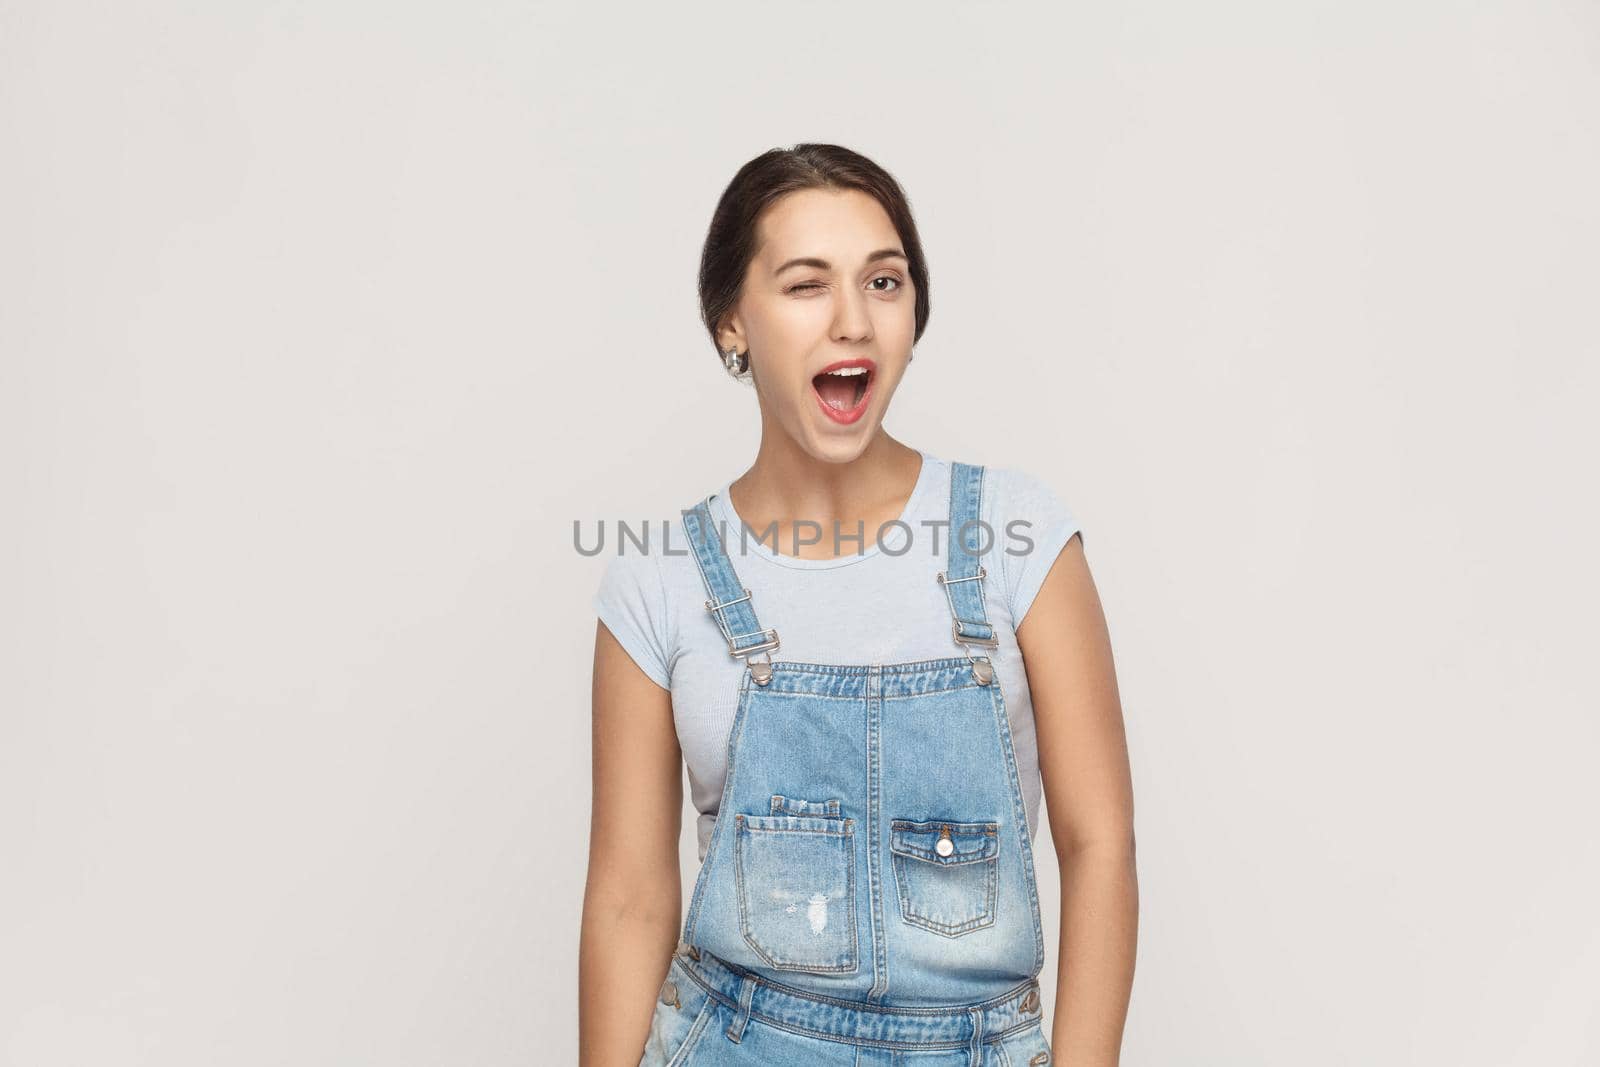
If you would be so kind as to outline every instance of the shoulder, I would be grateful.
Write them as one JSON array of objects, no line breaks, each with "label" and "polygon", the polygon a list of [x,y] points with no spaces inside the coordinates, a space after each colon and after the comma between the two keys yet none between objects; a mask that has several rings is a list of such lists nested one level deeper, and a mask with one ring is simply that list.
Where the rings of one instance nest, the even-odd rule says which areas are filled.
[{"label": "shoulder", "polygon": [[622,537],[620,527],[616,535],[608,539],[606,557],[596,594],[602,598],[625,593],[640,593],[660,585],[659,545],[655,543],[656,538],[652,534],[652,542],[644,549]]},{"label": "shoulder", "polygon": [[651,590],[658,595],[673,584],[677,571],[685,568],[694,571],[686,514],[709,501],[711,493],[704,493],[692,499],[624,520],[604,521],[601,539],[605,561],[600,582],[600,593]]},{"label": "shoulder", "polygon": [[1025,469],[1009,466],[985,467],[984,485],[985,511],[999,522],[1028,521],[1038,525],[1056,523],[1072,515],[1072,510],[1052,482]]},{"label": "shoulder", "polygon": [[1019,466],[986,467],[984,481],[985,517],[994,535],[993,549],[1005,586],[1007,602],[1015,624],[1020,624],[1056,558],[1074,536],[1081,536],[1081,525],[1075,511],[1051,481]]}]

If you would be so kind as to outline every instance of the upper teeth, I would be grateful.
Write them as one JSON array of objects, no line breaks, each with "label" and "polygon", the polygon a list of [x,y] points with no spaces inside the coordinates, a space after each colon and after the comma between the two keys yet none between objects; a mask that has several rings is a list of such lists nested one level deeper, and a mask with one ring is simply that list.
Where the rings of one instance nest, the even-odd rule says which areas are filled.
[{"label": "upper teeth", "polygon": [[838,376],[849,376],[862,375],[867,373],[867,368],[858,366],[843,368],[831,371],[825,373]]}]

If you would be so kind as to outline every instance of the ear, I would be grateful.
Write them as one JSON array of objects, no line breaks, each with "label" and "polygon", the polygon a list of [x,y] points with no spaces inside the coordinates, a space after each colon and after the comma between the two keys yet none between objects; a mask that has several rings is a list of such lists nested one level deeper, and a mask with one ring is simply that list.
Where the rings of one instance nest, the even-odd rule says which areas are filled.
[{"label": "ear", "polygon": [[717,333],[719,350],[724,352],[731,348],[736,348],[741,352],[748,352],[749,348],[742,325],[738,315],[734,313],[726,317],[722,326]]}]

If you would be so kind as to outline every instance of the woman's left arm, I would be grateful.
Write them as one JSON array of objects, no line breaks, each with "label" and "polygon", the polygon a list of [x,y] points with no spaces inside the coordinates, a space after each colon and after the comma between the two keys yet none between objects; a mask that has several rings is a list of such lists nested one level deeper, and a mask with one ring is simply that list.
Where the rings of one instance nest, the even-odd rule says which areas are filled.
[{"label": "woman's left arm", "polygon": [[1060,552],[1017,632],[1034,704],[1041,774],[1052,837],[1061,870],[1061,937],[1051,1042],[1055,1067],[1115,1067],[1118,1063],[1135,965],[1138,907],[1132,787],[1123,720],[1107,626],[1079,536],[1074,536]]}]

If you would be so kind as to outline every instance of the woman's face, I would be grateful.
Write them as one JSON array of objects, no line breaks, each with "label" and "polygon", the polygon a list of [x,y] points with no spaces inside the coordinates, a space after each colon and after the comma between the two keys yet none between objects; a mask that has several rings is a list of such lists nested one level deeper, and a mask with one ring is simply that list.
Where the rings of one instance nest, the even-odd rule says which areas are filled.
[{"label": "woman's face", "polygon": [[915,331],[915,295],[901,242],[887,214],[874,198],[855,190],[807,189],[788,194],[769,207],[758,222],[758,250],[749,266],[739,300],[722,335],[722,349],[734,346],[750,354],[751,371],[768,430],[774,422],[804,450],[822,461],[845,462],[858,457],[877,431],[910,357]]}]

